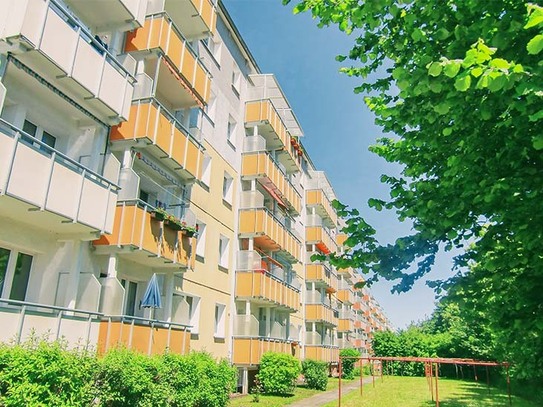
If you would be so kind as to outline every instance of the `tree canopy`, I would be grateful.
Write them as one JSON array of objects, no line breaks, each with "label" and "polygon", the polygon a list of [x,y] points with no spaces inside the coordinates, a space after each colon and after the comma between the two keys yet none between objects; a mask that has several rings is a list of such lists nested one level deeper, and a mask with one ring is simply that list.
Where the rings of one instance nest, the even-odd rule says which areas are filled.
[{"label": "tree canopy", "polygon": [[336,25],[353,39],[353,47],[348,55],[338,56],[338,62],[351,61],[351,65],[340,69],[348,75],[361,78],[362,82],[354,91],[365,94],[366,103],[376,116],[376,122],[390,136],[379,139],[371,150],[386,160],[404,166],[400,176],[383,175],[380,180],[390,186],[390,200],[369,199],[372,208],[394,210],[399,219],[413,221],[412,234],[398,238],[393,244],[380,245],[375,238],[375,231],[356,211],[338,203],[337,208],[346,219],[351,251],[342,256],[332,256],[331,260],[341,266],[351,265],[373,274],[370,283],[380,277],[396,281],[395,291],[407,291],[416,279],[429,272],[438,250],[467,249],[454,260],[460,268],[455,280],[436,286],[451,289],[473,306],[490,310],[488,323],[505,333],[504,339],[512,346],[528,345],[528,355],[516,355],[524,362],[543,367],[543,302],[543,252],[541,248],[543,229],[543,49],[543,6],[518,0],[464,1],[440,0],[296,0],[294,13],[310,11],[320,26]]}]

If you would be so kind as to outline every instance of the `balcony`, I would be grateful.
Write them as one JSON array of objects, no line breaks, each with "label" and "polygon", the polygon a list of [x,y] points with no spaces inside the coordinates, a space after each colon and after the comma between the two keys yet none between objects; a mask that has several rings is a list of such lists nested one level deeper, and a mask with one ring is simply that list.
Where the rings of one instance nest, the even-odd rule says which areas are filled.
[{"label": "balcony", "polygon": [[110,138],[114,145],[113,149],[117,148],[116,145],[123,146],[127,143],[136,143],[150,151],[154,157],[164,162],[171,169],[178,172],[185,180],[200,179],[203,159],[202,147],[176,119],[155,99],[136,100],[131,107],[129,120],[111,129]]},{"label": "balcony", "polygon": [[269,337],[264,337],[259,335],[259,321],[252,315],[238,315],[234,317],[234,336],[233,363],[239,365],[258,365],[263,354],[269,351],[289,354],[300,357],[296,339],[291,341],[292,336],[292,332],[287,336],[286,328],[275,322],[275,330],[273,327]]},{"label": "balcony", "polygon": [[112,233],[104,236],[94,242],[98,254],[105,254],[116,253],[140,264],[155,268],[172,267],[183,270],[194,262],[194,253],[191,248],[193,238],[188,238],[181,232],[166,226],[164,221],[159,221],[153,218],[152,214],[154,208],[139,200],[120,201],[116,209],[114,225]]},{"label": "balcony", "polygon": [[283,172],[266,151],[248,152],[243,154],[242,163],[242,176],[244,180],[257,179],[268,190],[277,196],[282,203],[297,214],[301,213],[301,197]]},{"label": "balcony", "polygon": [[306,294],[305,308],[306,312],[306,321],[313,322],[321,322],[328,325],[337,326],[338,324],[338,313],[332,309],[329,299],[321,294],[321,292],[308,290]]},{"label": "balcony", "polygon": [[322,189],[314,189],[312,190],[306,190],[306,206],[315,210],[318,215],[326,222],[328,227],[336,227],[338,223],[338,218],[335,210],[334,210],[330,201]]},{"label": "balcony", "polygon": [[305,351],[305,359],[309,359],[327,362],[328,363],[337,363],[339,360],[339,349],[337,345],[332,345],[331,337],[327,335],[323,338],[318,332],[306,332]]},{"label": "balcony", "polygon": [[347,268],[341,269],[337,269],[337,273],[339,277],[340,276],[347,279],[351,279],[355,277],[355,274],[353,268],[349,267]]},{"label": "balcony", "polygon": [[[94,114],[105,123],[113,125],[125,120],[128,116],[133,90],[134,78],[102,44],[57,0],[10,0],[11,5],[4,5],[3,9],[10,12],[0,21],[0,31],[3,36],[0,40],[0,52],[5,53],[10,52],[20,63],[24,64],[32,75],[40,77]],[[128,57],[127,62],[132,58]]]},{"label": "balcony", "polygon": [[[2,208],[2,215],[39,227],[47,229],[55,233],[108,233],[112,231],[118,187],[100,175],[88,169],[72,159],[16,128],[0,118],[0,200]],[[115,178],[114,169],[109,178]]]},{"label": "balcony", "polygon": [[291,137],[284,122],[270,99],[251,101],[246,103],[245,120],[246,127],[258,126],[259,135],[266,140],[266,148],[272,150],[283,148],[284,153],[279,156],[279,160],[285,167],[289,173],[299,171],[299,160],[298,151],[293,146],[291,142]]},{"label": "balcony", "polygon": [[343,349],[354,348],[354,340],[340,339],[338,339],[337,342],[339,349]]},{"label": "balcony", "polygon": [[158,57],[156,64],[150,63],[146,65],[146,72],[151,78],[155,78],[157,86],[157,92],[167,99],[171,104],[179,108],[192,106],[196,104],[202,105],[208,103],[211,87],[210,75],[172,20],[166,13],[159,13],[147,17],[144,26],[128,34],[125,47],[126,52],[148,54],[150,51],[166,58]]},{"label": "balcony", "polygon": [[286,228],[282,223],[265,208],[258,209],[241,209],[239,215],[239,230],[240,238],[254,237],[255,242],[257,246],[266,251],[281,251],[290,261],[300,261],[301,244],[291,231]]},{"label": "balcony", "polygon": [[328,254],[332,252],[336,252],[337,248],[333,239],[328,229],[322,226],[322,219],[317,215],[308,215],[307,219],[306,236],[306,244],[314,244],[321,253]]},{"label": "balcony", "polygon": [[323,264],[308,264],[305,269],[306,271],[306,281],[309,282],[316,283],[317,286],[325,288],[327,292],[336,292],[338,287],[338,282],[337,277],[328,267]]},{"label": "balcony", "polygon": [[353,304],[355,300],[354,295],[351,289],[349,288],[342,288],[341,282],[339,288],[339,289],[336,295],[338,300],[344,303],[345,304]]},{"label": "balcony", "polygon": [[339,321],[338,328],[337,327],[338,332],[353,332],[354,330],[354,321],[350,319],[341,319],[340,317]]},{"label": "balcony", "polygon": [[107,12],[103,12],[103,9],[94,2],[90,1],[72,0],[64,0],[68,7],[89,26],[95,27],[97,32],[102,32],[114,29],[127,30],[136,28],[142,26],[145,18],[147,4],[147,0],[109,0],[107,3]]},{"label": "balcony", "polygon": [[108,349],[115,348],[120,346],[128,349],[132,349],[138,352],[150,355],[164,354],[166,351],[179,354],[185,354],[189,353],[190,345],[190,330],[188,326],[181,324],[128,316],[109,316],[104,318],[100,324],[97,347],[98,354],[104,354]]},{"label": "balcony", "polygon": [[299,284],[287,284],[283,279],[273,274],[280,274],[279,270],[271,270],[269,265],[265,262],[257,252],[251,251],[239,251],[238,256],[236,279],[236,299],[246,299],[264,305],[272,305],[286,309],[292,312],[298,311],[300,307],[300,289]]},{"label": "balcony", "polygon": [[164,8],[155,10],[150,7],[148,14],[154,14],[163,11],[167,12],[178,27],[181,27],[186,37],[192,39],[204,37],[214,33],[216,28],[217,13],[215,8],[210,0],[165,0]]}]

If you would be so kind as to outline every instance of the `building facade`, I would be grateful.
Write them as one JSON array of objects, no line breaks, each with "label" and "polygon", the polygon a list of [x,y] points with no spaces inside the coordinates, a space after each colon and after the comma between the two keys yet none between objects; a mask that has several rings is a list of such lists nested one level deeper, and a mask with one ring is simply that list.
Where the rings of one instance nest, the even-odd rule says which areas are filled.
[{"label": "building facade", "polygon": [[[0,3],[0,261],[0,320],[4,327],[1,340],[24,340],[32,332],[96,348],[99,353],[119,344],[147,353],[206,351],[229,360],[240,369],[240,389],[246,391],[266,350],[337,363],[340,348],[355,347],[368,353],[372,331],[391,328],[381,309],[367,290],[355,290],[352,285],[361,278],[353,269],[337,270],[326,262],[312,261],[313,255],[341,251],[346,237],[338,231],[343,227],[331,203],[336,196],[326,175],[315,167],[303,145],[303,130],[275,76],[261,72],[223,5],[206,0],[110,0],[105,14],[98,1],[58,0],[5,0]],[[160,307],[142,307],[142,299],[153,274],[161,292]]]}]

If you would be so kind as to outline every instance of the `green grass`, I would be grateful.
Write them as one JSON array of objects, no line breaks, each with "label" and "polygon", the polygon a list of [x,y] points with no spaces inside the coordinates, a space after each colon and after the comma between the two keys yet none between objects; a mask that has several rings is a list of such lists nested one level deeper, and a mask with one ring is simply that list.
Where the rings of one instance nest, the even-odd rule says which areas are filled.
[{"label": "green grass", "polygon": [[[241,396],[231,399],[229,406],[232,407],[280,407],[288,405],[295,402],[322,392],[317,390],[312,390],[305,387],[305,385],[300,385],[295,390],[294,394],[287,397],[264,395],[261,394],[259,403],[254,403],[252,395]],[[338,378],[329,378],[328,383],[327,390],[334,390],[338,388]],[[342,383],[346,382],[344,379]]]},{"label": "green grass", "polygon": [[[342,407],[393,407],[397,406],[406,407],[424,407],[435,406],[435,401],[431,402],[431,395],[426,378],[400,377],[386,377],[382,380],[376,377],[375,388],[370,384],[364,385],[362,398],[358,389],[350,393],[342,398]],[[506,393],[499,389],[491,387],[490,392],[485,384],[481,383],[447,379],[439,379],[439,393],[440,407],[453,407],[508,406],[508,398]],[[538,404],[512,396],[512,405],[516,407],[537,407]],[[337,407],[337,401],[325,405],[325,407]]]}]

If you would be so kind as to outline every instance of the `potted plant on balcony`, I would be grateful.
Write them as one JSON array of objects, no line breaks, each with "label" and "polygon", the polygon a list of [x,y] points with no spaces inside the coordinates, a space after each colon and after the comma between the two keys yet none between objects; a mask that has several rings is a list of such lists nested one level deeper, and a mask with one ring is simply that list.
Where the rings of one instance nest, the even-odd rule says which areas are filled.
[{"label": "potted plant on balcony", "polygon": [[185,222],[182,222],[182,229],[181,229],[183,234],[188,237],[193,237],[197,235],[198,231],[198,225],[195,225],[195,227],[188,226]]},{"label": "potted plant on balcony", "polygon": [[169,227],[170,229],[178,231],[183,229],[181,228],[183,228],[181,220],[172,215],[167,215],[165,218],[165,225]]},{"label": "potted plant on balcony", "polygon": [[169,215],[166,211],[166,210],[160,207],[158,207],[151,212],[151,217],[156,220],[158,221],[162,221],[168,217]]}]

